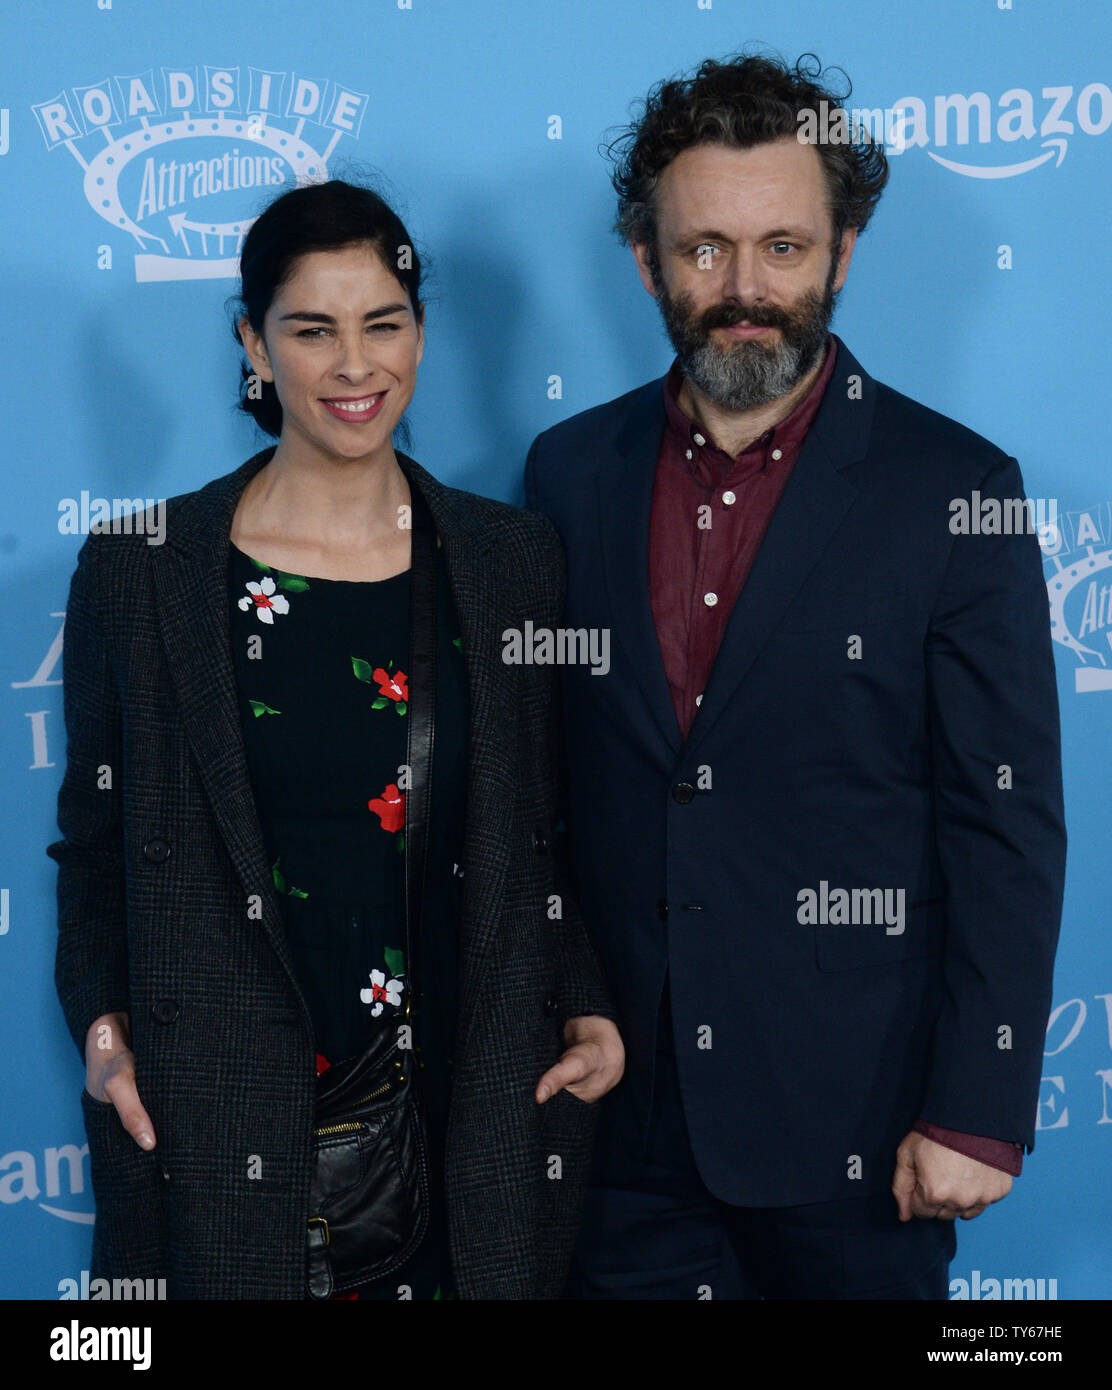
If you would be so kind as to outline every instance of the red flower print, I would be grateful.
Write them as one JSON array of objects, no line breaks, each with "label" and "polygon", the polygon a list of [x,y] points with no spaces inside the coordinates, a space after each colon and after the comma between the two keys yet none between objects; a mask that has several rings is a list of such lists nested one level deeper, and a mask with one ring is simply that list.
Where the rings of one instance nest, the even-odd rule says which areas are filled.
[{"label": "red flower print", "polygon": [[317,1052],[316,1057],[316,1075],[319,1076],[326,1070],[330,1068],[331,1064],[329,1060],[321,1054]]},{"label": "red flower print", "polygon": [[382,828],[391,833],[403,830],[405,823],[405,793],[400,792],[396,784],[388,784],[380,796],[368,801],[368,808],[379,816]]},{"label": "red flower print", "polygon": [[392,677],[384,668],[380,667],[374,669],[372,673],[374,680],[379,683],[379,694],[393,700],[408,702],[409,697],[407,675],[399,669]]}]

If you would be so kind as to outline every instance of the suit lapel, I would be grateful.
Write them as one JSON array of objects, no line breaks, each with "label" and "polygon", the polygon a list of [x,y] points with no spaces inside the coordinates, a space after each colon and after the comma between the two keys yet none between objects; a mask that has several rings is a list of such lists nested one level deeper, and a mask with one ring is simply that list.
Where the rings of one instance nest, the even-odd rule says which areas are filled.
[{"label": "suit lapel", "polygon": [[750,668],[805,581],[859,492],[845,470],[848,465],[861,459],[867,451],[875,399],[875,385],[838,338],[838,360],[819,409],[771,519],[752,568],[730,616],[703,700],[690,729],[686,751],[693,754],[737,692]]},{"label": "suit lapel", "polygon": [[[653,620],[648,585],[648,566],[651,506],[657,459],[665,420],[662,382],[658,380],[644,387],[632,403],[630,415],[615,437],[611,454],[596,477],[597,520],[613,634],[625,650],[642,698],[629,706],[630,717],[641,722],[644,735],[651,742],[662,736],[674,756],[683,745]],[[651,717],[652,725],[643,720],[646,710]]]}]

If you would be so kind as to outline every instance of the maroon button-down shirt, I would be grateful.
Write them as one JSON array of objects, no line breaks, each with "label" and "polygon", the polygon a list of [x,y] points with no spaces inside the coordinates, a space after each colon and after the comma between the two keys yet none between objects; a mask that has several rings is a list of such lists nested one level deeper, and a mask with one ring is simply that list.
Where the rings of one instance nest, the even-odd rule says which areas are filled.
[{"label": "maroon button-down shirt", "polygon": [[[652,615],[679,728],[686,739],[710,675],[733,607],[749,574],[770,521],[833,373],[838,345],[829,337],[824,362],[812,389],[785,419],[771,427],[734,458],[721,450],[681,408],[677,399],[684,379],[677,360],[673,362],[663,385],[666,417],[655,473],[650,519],[649,588]],[[1022,1148],[1010,1142],[960,1133],[918,1120],[913,1128],[935,1142],[1016,1176],[1022,1169]]]}]

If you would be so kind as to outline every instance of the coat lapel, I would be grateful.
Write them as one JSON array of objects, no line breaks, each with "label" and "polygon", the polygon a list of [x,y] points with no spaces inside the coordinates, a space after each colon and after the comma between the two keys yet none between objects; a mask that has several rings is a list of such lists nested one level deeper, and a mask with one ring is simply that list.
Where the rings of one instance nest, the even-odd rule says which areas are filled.
[{"label": "coat lapel", "polygon": [[[286,944],[251,785],[239,718],[230,642],[227,584],[230,527],[238,501],[249,480],[273,457],[272,445],[229,474],[182,498],[169,514],[166,544],[152,548],[163,642],[183,724],[221,837],[247,895],[260,894],[264,905],[262,925],[295,985],[296,979]],[[507,669],[500,656],[500,609],[505,601],[496,571],[492,531],[479,508],[401,454],[398,464],[428,503],[442,541],[459,623],[469,688],[470,720],[467,824],[464,849],[464,931],[461,946],[461,1026],[499,918],[512,841],[515,755],[505,749],[500,732],[509,698]]]},{"label": "coat lapel", "polygon": [[163,643],[181,718],[216,824],[247,895],[259,894],[263,902],[262,925],[292,975],[250,781],[239,721],[229,633],[227,574],[230,526],[237,502],[249,479],[273,454],[273,448],[262,451],[233,472],[184,497],[169,513],[165,545],[151,549]]}]

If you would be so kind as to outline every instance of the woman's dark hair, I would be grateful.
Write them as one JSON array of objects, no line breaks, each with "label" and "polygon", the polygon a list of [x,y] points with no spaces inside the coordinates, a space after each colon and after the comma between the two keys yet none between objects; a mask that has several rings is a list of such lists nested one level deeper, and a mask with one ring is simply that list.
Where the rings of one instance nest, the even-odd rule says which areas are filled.
[{"label": "woman's dark hair", "polygon": [[[625,242],[645,242],[656,256],[655,190],[663,170],[680,152],[700,144],[718,143],[742,149],[801,133],[802,113],[815,112],[817,127],[832,133],[832,140],[814,140],[824,169],[836,245],[847,227],[865,228],[888,179],[888,163],[883,149],[843,113],[843,124],[834,117],[853,89],[842,69],[826,69],[845,78],[844,92],[818,83],[824,71],[816,55],[807,53],[791,69],[780,59],[743,53],[725,61],[705,60],[692,77],[663,81],[651,90],[639,119],[626,128],[605,148],[614,166],[612,180],[619,201],[614,229]],[[827,122],[820,120],[825,106]]]},{"label": "woman's dark hair", "polygon": [[[399,216],[373,189],[337,179],[288,190],[270,203],[254,221],[243,243],[240,259],[240,292],[234,303],[233,334],[242,347],[237,320],[244,315],[259,333],[276,292],[293,273],[298,259],[307,253],[337,249],[359,243],[370,243],[407,293],[413,311],[420,321],[423,306],[420,297],[422,269],[420,258]],[[273,383],[258,380],[247,361],[242,363],[239,408],[251,415],[263,431],[277,438],[282,430],[282,409]],[[403,436],[409,435],[404,420],[398,425]]]}]

